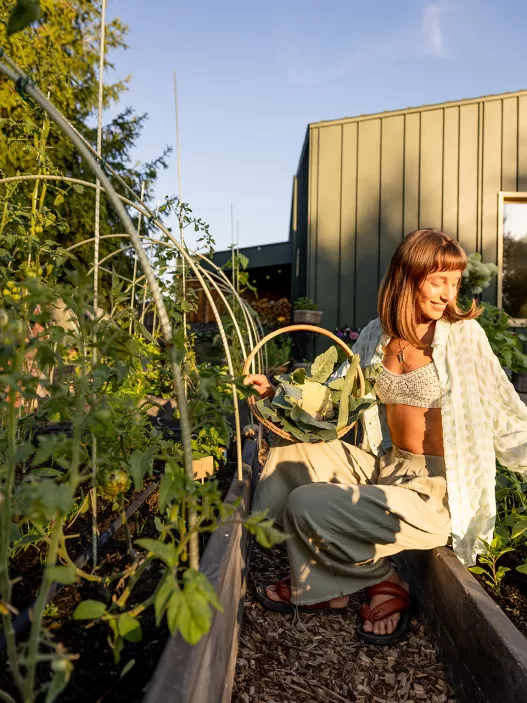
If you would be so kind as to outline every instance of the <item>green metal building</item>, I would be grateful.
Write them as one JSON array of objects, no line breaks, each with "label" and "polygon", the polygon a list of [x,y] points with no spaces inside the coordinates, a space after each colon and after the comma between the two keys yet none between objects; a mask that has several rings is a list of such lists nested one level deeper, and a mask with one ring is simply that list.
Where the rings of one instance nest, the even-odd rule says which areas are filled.
[{"label": "green metal building", "polygon": [[292,298],[309,295],[323,312],[323,326],[330,329],[347,324],[360,328],[375,316],[378,287],[394,249],[405,234],[422,227],[440,228],[456,237],[468,253],[481,252],[483,259],[500,265],[499,280],[485,292],[484,299],[503,306],[515,318],[527,319],[527,90],[517,92],[309,124],[294,183],[291,222]]}]

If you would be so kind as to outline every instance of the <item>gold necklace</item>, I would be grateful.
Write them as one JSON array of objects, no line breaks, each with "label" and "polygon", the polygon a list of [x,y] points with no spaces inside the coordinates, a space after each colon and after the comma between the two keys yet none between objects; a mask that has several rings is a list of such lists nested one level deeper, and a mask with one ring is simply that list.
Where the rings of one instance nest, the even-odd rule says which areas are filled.
[{"label": "gold necklace", "polygon": [[401,348],[401,341],[400,338],[398,342],[399,346],[399,351],[397,354],[397,359],[398,359],[400,363],[404,363],[405,359],[404,358],[404,354],[405,350],[412,344],[408,343],[408,344],[405,348]]}]

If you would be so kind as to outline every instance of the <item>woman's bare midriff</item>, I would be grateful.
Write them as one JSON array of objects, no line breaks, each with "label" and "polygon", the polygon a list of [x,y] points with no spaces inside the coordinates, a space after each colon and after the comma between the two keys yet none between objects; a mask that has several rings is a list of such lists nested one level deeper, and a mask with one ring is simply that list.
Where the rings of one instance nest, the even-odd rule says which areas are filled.
[{"label": "woman's bare midriff", "polygon": [[393,444],[404,450],[417,454],[423,454],[439,456],[444,456],[441,408],[425,408],[399,404],[386,404],[386,413],[389,430]]}]

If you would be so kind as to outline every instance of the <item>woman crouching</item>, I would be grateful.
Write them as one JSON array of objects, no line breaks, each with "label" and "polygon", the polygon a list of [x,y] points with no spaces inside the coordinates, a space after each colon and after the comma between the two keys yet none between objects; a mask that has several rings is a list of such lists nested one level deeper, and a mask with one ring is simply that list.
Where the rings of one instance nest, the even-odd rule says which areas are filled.
[{"label": "woman crouching", "polygon": [[[278,438],[269,454],[255,497],[255,510],[265,510],[291,537],[286,541],[291,575],[275,583],[257,587],[258,600],[267,608],[283,612],[295,611],[338,613],[345,611],[351,593],[367,588],[369,602],[362,605],[358,636],[373,644],[390,644],[404,637],[410,625],[411,601],[408,586],[395,569],[389,557],[404,550],[429,549],[450,544],[464,565],[473,565],[484,541],[492,539],[495,521],[495,459],[514,470],[527,473],[527,408],[506,376],[476,319],[482,311],[475,301],[467,312],[458,308],[457,297],[463,271],[467,263],[466,254],[455,240],[440,231],[425,229],[410,233],[396,249],[378,293],[378,317],[364,328],[352,350],[360,355],[361,365],[383,364],[374,389],[380,402],[361,417],[364,439],[360,448],[339,440],[323,444],[290,443]],[[251,375],[245,379],[263,396],[272,396],[275,390],[264,375]],[[331,380],[346,374],[348,361]]]}]

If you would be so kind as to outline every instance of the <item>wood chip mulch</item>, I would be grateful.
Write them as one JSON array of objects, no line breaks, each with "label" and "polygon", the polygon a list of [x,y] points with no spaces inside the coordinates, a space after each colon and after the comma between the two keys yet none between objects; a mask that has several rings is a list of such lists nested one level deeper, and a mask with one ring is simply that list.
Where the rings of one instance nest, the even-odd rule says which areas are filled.
[{"label": "wood chip mulch", "polygon": [[453,692],[445,677],[443,666],[438,662],[436,651],[422,624],[414,618],[410,635],[406,641],[390,647],[377,647],[364,644],[354,636],[358,619],[358,609],[365,595],[361,593],[352,596],[347,616],[302,615],[297,617],[266,611],[253,597],[255,583],[272,582],[288,572],[287,553],[283,544],[269,551],[255,545],[252,556],[232,701],[236,703],[379,703],[398,702],[413,703],[455,703]]}]

